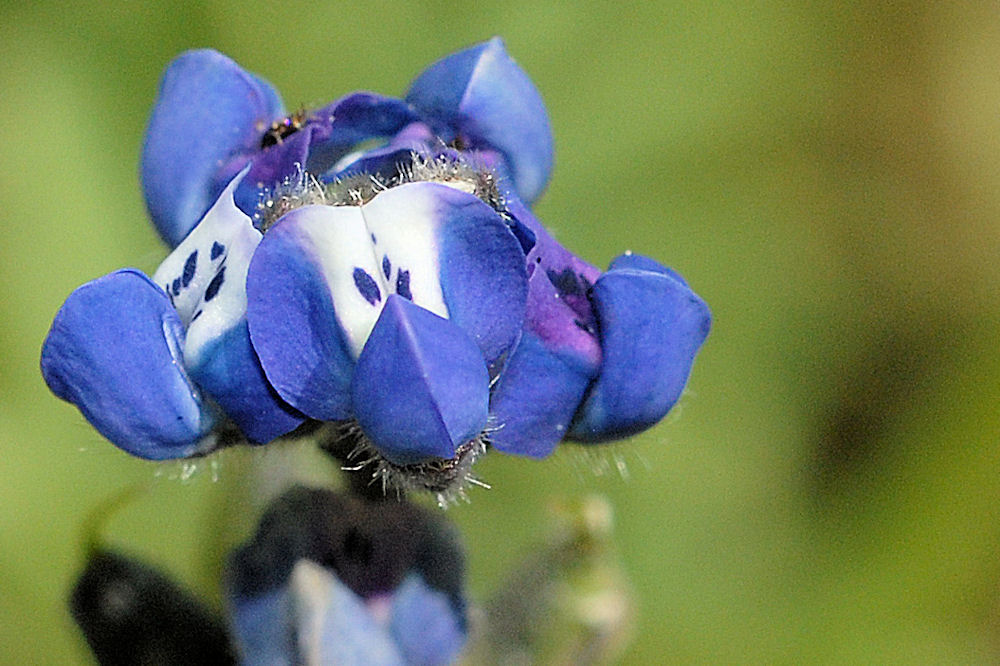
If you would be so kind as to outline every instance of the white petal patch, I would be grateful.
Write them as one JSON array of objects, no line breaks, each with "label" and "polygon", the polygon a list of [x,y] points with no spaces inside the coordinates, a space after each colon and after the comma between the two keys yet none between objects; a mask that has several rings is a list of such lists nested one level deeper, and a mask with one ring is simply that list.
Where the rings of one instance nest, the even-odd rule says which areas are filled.
[{"label": "white petal patch", "polygon": [[386,286],[380,275],[374,256],[371,237],[359,208],[351,206],[333,206],[313,205],[294,210],[296,233],[302,236],[303,250],[312,256],[306,258],[318,267],[329,290],[339,325],[345,334],[354,357],[358,356],[376,321],[386,298]]},{"label": "white petal patch", "polygon": [[439,207],[431,192],[403,185],[378,194],[365,206],[305,206],[295,210],[296,233],[303,235],[304,248],[320,271],[329,289],[338,322],[349,343],[352,355],[357,358],[366,343],[389,294],[398,294],[446,319],[449,315],[439,280],[438,252],[435,237]]},{"label": "white petal patch", "polygon": [[189,367],[197,366],[205,345],[243,321],[246,313],[246,276],[250,259],[262,236],[253,226],[250,218],[235,205],[232,195],[245,174],[246,169],[233,179],[201,221],[163,262],[154,274],[153,280],[166,291],[187,330],[184,352],[185,362]]},{"label": "white petal patch", "polygon": [[383,276],[393,292],[408,297],[415,303],[445,319],[449,316],[439,279],[438,245],[436,239],[436,231],[440,221],[439,204],[432,189],[421,183],[402,185],[382,192],[361,208],[367,226],[375,240],[374,245],[376,259],[383,268],[388,265],[390,269],[388,279]]}]

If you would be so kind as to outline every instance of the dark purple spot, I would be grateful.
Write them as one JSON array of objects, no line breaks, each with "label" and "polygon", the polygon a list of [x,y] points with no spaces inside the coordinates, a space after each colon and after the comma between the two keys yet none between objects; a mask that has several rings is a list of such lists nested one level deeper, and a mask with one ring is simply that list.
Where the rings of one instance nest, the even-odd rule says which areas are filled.
[{"label": "dark purple spot", "polygon": [[202,310],[198,310],[193,316],[191,320],[191,324],[192,323],[200,317],[203,312]]},{"label": "dark purple spot", "polygon": [[174,279],[171,286],[171,290],[174,296],[178,296],[180,292],[181,284],[181,278],[179,277]]},{"label": "dark purple spot", "polygon": [[224,281],[225,265],[223,265],[207,287],[204,296],[204,301],[209,302],[216,296]]},{"label": "dark purple spot", "polygon": [[374,233],[370,233],[371,239],[373,244],[376,244],[377,242],[376,237]]},{"label": "dark purple spot", "polygon": [[182,286],[186,288],[189,285],[195,274],[197,265],[197,259],[198,251],[194,250],[188,257],[185,262],[181,279]]},{"label": "dark purple spot", "polygon": [[400,269],[397,277],[396,286],[396,293],[400,296],[412,301],[412,294],[410,288],[410,271]]},{"label": "dark purple spot", "polygon": [[225,250],[225,246],[216,241],[217,242],[213,242],[210,255],[212,260],[216,259],[223,254]]},{"label": "dark purple spot", "polygon": [[381,294],[378,286],[374,279],[362,268],[355,267],[353,271],[353,278],[357,289],[366,301],[373,305],[381,300]]},{"label": "dark purple spot", "polygon": [[564,303],[574,312],[585,326],[584,330],[597,330],[593,327],[594,315],[587,293],[588,289],[592,286],[589,281],[569,268],[559,271],[547,268],[546,273],[551,283],[555,287]]},{"label": "dark purple spot", "polygon": [[577,274],[568,268],[562,271],[558,271],[551,269],[547,269],[546,273],[550,281],[562,296],[579,295],[583,295],[584,291],[579,283]]},{"label": "dark purple spot", "polygon": [[384,275],[386,279],[389,279],[391,272],[391,263],[387,256],[384,256],[382,262],[382,270]]}]

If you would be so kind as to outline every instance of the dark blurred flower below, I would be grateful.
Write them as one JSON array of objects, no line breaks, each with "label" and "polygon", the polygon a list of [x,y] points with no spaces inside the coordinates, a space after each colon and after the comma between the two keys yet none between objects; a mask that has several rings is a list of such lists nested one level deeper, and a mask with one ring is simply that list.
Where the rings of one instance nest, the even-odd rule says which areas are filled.
[{"label": "dark blurred flower below", "polygon": [[419,76],[403,101],[358,92],[317,111],[285,115],[272,87],[214,51],[185,53],[167,69],[148,132],[143,157],[143,183],[152,217],[173,251],[150,278],[134,268],[118,271],[76,289],[57,314],[42,353],[42,371],[52,392],[76,405],[99,431],[122,449],[146,459],[197,457],[232,441],[264,444],[293,431],[305,421],[337,423],[355,444],[346,455],[401,488],[427,487],[426,470],[444,468],[463,484],[474,459],[490,446],[512,454],[544,458],[563,438],[595,443],[634,435],[658,422],[678,400],[711,322],[707,307],[678,274],[650,259],[626,252],[603,272],[570,253],[548,234],[526,205],[545,188],[552,162],[549,122],[536,88],[495,39],[445,58]]},{"label": "dark blurred flower below", "polygon": [[100,664],[240,664],[278,666],[283,664],[398,665],[431,665],[452,663],[462,649],[468,632],[463,594],[464,561],[456,536],[445,522],[412,504],[395,502],[374,502],[324,490],[295,487],[279,497],[262,517],[256,536],[232,554],[225,579],[230,631],[228,636],[223,622],[181,587],[153,569],[130,558],[104,550],[94,552],[71,594],[71,610]]}]

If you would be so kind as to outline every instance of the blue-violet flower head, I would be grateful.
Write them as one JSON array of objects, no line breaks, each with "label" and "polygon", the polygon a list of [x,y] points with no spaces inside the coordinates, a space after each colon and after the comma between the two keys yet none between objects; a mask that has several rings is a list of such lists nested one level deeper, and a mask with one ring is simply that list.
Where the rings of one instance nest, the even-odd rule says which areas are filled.
[{"label": "blue-violet flower head", "polygon": [[[42,353],[43,374],[56,395],[73,402],[110,441],[138,456],[156,459],[201,455],[232,439],[266,444],[307,420],[339,424],[338,437],[355,441],[347,455],[397,486],[441,490],[455,480],[468,480],[468,467],[489,446],[514,454],[544,458],[564,437],[587,443],[628,437],[657,423],[678,400],[711,322],[706,305],[677,273],[648,258],[626,252],[603,272],[564,249],[541,225],[527,205],[544,187],[551,165],[551,136],[538,93],[496,39],[447,57],[418,77],[405,101],[358,93],[323,110],[285,117],[270,86],[214,51],[183,54],[167,71],[142,156],[144,184],[153,219],[174,250],[150,279],[135,269],[120,271],[78,288],[58,313]],[[357,143],[381,137],[385,144],[353,154]],[[211,115],[190,99],[214,105]],[[195,141],[183,132],[202,133],[206,141]]]}]

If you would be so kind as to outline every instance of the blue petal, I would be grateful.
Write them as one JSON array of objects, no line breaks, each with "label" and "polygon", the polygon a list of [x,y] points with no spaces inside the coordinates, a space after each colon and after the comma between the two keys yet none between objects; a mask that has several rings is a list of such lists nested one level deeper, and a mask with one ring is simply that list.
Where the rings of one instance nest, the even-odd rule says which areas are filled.
[{"label": "blue petal", "polygon": [[[167,243],[174,246],[184,238],[216,199],[226,183],[260,147],[261,137],[272,121],[284,115],[280,100],[273,88],[261,79],[245,71],[224,55],[209,49],[185,52],[171,63],[162,79],[158,98],[147,129],[142,158],[142,179],[147,205],[157,229]],[[247,155],[242,162],[226,173],[219,174],[220,166],[240,153]]]},{"label": "blue petal", "polygon": [[266,235],[254,254],[247,276],[248,321],[251,339],[269,382],[284,400],[310,417],[321,420],[341,420],[350,418],[350,382],[354,359],[378,315],[378,308],[367,302],[350,278],[353,268],[359,268],[370,275],[377,275],[379,270],[370,249],[370,238],[358,208],[351,207],[306,206],[288,213]]},{"label": "blue petal", "polygon": [[[597,313],[603,356],[601,369],[571,427],[570,437],[584,442],[598,442],[630,436],[648,428],[663,418],[679,398],[689,375],[696,353],[709,332],[710,314],[706,304],[682,282],[661,271],[616,267],[599,278],[593,288],[592,299]],[[633,259],[616,265],[638,266],[642,263]]]},{"label": "blue petal", "polygon": [[418,574],[411,574],[400,585],[393,596],[390,632],[408,664],[416,666],[434,666],[450,664],[456,659],[465,642],[466,633],[462,617],[456,613],[447,594],[430,587]]},{"label": "blue petal", "polygon": [[47,384],[57,396],[77,405],[86,418],[108,439],[131,454],[148,459],[184,458],[200,453],[199,445],[212,429],[214,418],[185,372],[181,357],[184,334],[182,324],[164,292],[140,271],[129,269],[113,273],[82,286],[72,293],[57,315],[42,350],[41,367]]},{"label": "blue petal", "polygon": [[390,296],[358,360],[353,381],[353,404],[355,416],[367,436],[385,457],[399,465],[420,462],[432,458],[452,458],[457,447],[478,435],[485,426],[488,412],[489,377],[481,353],[476,345],[458,326],[394,294]]},{"label": "blue petal", "polygon": [[[516,237],[496,212],[473,195],[438,183],[423,182],[398,186],[378,195],[363,208],[366,223],[378,240],[377,251],[388,256],[397,270],[408,270],[413,301],[453,321],[470,334],[480,347],[489,365],[512,347],[523,324],[527,285],[524,254]],[[447,311],[442,311],[435,303],[438,290]]]},{"label": "blue petal", "polygon": [[544,190],[552,168],[553,148],[551,131],[544,105],[538,92],[527,75],[508,55],[501,39],[494,39],[451,55],[430,66],[413,83],[406,99],[424,114],[451,128],[473,148],[496,148],[504,155],[511,169],[518,194],[528,203],[533,202]]},{"label": "blue petal", "polygon": [[670,268],[663,265],[651,258],[629,252],[627,252],[613,259],[609,266],[608,271],[619,269],[630,269],[658,273],[672,277],[683,285],[687,286],[687,283],[680,274]]},{"label": "blue petal", "polygon": [[269,384],[252,347],[246,322],[244,318],[241,325],[230,329],[212,342],[202,355],[202,363],[189,369],[191,376],[207,394],[211,395],[221,408],[236,424],[251,443],[265,444],[291,431],[304,421],[304,416],[285,403]]},{"label": "blue petal", "polygon": [[539,458],[548,456],[566,435],[570,422],[582,399],[593,375],[590,369],[573,362],[572,357],[549,350],[537,335],[526,331],[494,387],[490,409],[498,428],[490,434],[490,444],[502,452]]},{"label": "blue petal", "polygon": [[233,634],[241,657],[240,662],[243,666],[289,666],[299,663],[294,627],[293,604],[286,587],[282,587],[258,596],[247,596],[231,595],[229,599],[230,616]]},{"label": "blue petal", "polygon": [[294,568],[289,586],[289,594],[293,597],[295,622],[298,636],[299,664],[323,664],[389,666],[402,666],[413,663],[401,657],[387,630],[377,622],[362,600],[332,573],[321,566],[308,560],[300,560]]}]

